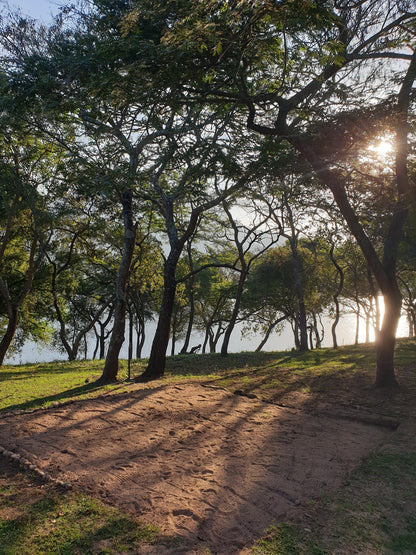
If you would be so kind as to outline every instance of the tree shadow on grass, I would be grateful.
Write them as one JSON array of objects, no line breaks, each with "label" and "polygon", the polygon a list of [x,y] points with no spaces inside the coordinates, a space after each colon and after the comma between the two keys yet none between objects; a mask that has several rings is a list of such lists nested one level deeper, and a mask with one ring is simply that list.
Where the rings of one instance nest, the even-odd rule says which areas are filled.
[{"label": "tree shadow on grass", "polygon": [[1,369],[0,376],[1,381],[28,379],[32,379],[34,377],[44,377],[52,374],[70,374],[78,371],[81,372],[91,373],[91,371],[100,371],[103,361],[80,361],[78,360],[70,362],[66,361],[61,361],[45,363],[38,363],[34,364],[30,363],[22,365],[7,365]]},{"label": "tree shadow on grass", "polygon": [[[87,394],[101,390],[105,391],[105,387],[101,385],[99,387],[93,382],[68,389],[55,394],[36,398],[26,402],[12,405],[4,408],[0,413],[6,413],[10,411],[34,409],[49,405],[49,404],[63,402],[74,398],[78,398]],[[120,383],[119,385],[112,385],[112,389],[122,388],[124,384]]]},{"label": "tree shadow on grass", "polygon": [[362,347],[349,346],[340,348],[336,350],[328,349],[321,349],[304,352],[294,351],[270,352],[253,352],[231,353],[224,357],[217,353],[209,354],[178,355],[167,358],[166,370],[168,375],[175,376],[208,376],[212,374],[222,374],[238,370],[243,374],[269,367],[272,369],[277,366],[286,365],[294,370],[301,370],[332,361],[343,362],[357,362],[358,360],[362,363],[365,359],[373,357],[374,346]]},{"label": "tree shadow on grass", "polygon": [[154,537],[154,529],[143,525],[136,520],[87,496],[78,494],[58,494],[58,492],[49,492],[41,499],[19,508],[20,515],[15,519],[0,520],[0,536],[2,540],[1,553],[18,554],[26,551],[32,543],[32,538],[36,537],[36,548],[38,553],[57,553],[70,555],[74,553],[95,553],[102,550],[97,549],[101,541],[105,543],[106,548],[117,547],[117,543],[121,542],[136,546],[139,541],[152,541]]}]

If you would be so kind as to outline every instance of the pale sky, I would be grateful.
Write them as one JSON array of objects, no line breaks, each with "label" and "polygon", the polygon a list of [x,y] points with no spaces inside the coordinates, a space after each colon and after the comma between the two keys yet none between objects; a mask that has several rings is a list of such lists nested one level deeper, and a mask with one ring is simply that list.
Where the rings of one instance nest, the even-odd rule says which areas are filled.
[{"label": "pale sky", "polygon": [[19,8],[23,15],[27,15],[40,20],[45,23],[49,22],[58,11],[59,5],[66,4],[65,0],[9,0],[8,2],[5,0],[0,0],[0,5],[4,6],[8,4],[12,10]]}]

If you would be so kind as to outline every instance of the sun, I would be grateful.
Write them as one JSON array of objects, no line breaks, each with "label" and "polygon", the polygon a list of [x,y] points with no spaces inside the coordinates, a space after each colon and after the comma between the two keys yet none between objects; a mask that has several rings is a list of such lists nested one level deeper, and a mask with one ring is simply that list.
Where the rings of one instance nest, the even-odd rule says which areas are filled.
[{"label": "sun", "polygon": [[391,141],[384,139],[382,139],[370,146],[370,150],[371,150],[380,158],[382,158],[392,153],[393,151],[393,145]]}]

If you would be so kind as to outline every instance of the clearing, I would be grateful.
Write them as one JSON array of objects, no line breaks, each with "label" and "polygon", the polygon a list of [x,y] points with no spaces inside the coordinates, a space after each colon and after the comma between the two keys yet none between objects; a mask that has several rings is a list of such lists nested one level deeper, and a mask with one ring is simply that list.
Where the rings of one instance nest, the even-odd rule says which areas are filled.
[{"label": "clearing", "polygon": [[[11,414],[6,412],[0,420],[0,446],[19,455],[42,472],[125,512],[138,516],[142,523],[155,525],[159,531],[157,544],[143,544],[139,553],[204,553],[235,554],[251,553],[253,546],[271,525],[310,518],[311,504],[338,491],[350,473],[372,452],[400,451],[400,442],[408,439],[414,429],[414,370],[405,367],[399,378],[408,383],[397,393],[373,391],[369,374],[354,370],[346,382],[341,377],[352,367],[352,354],[344,362],[346,366],[331,373],[328,367],[315,372],[267,364],[260,367],[232,370],[231,375],[220,370],[216,377],[186,379],[175,377],[150,385],[130,384],[127,392],[107,391],[97,397],[78,400],[47,408]],[[265,377],[272,374],[281,386],[272,388]]]}]

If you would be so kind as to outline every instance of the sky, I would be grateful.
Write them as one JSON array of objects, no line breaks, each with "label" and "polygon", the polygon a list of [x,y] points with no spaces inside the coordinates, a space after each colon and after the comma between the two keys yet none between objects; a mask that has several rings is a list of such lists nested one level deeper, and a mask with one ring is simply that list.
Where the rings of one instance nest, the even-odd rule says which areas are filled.
[{"label": "sky", "polygon": [[64,0],[9,0],[7,3],[6,0],[0,0],[0,5],[5,5],[8,3],[11,9],[19,8],[23,15],[28,15],[40,20],[45,23],[49,22],[52,18],[52,16],[58,12],[58,5],[65,4]]}]

